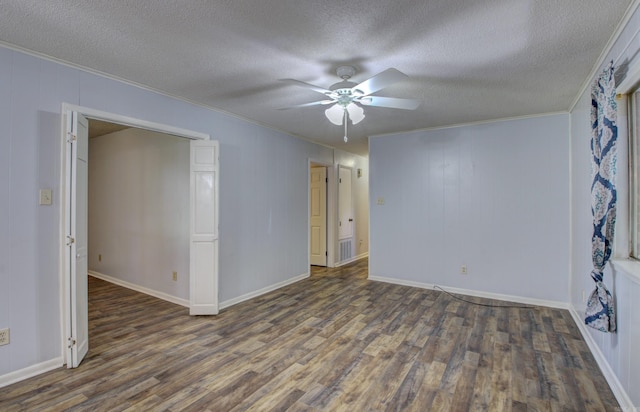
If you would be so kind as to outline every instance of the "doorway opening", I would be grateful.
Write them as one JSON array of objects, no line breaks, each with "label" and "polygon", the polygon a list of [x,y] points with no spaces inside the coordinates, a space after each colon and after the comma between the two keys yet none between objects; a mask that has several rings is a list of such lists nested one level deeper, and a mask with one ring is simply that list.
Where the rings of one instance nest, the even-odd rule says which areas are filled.
[{"label": "doorway opening", "polygon": [[310,159],[308,171],[308,200],[309,204],[308,219],[308,236],[309,266],[334,267],[335,263],[335,247],[336,225],[331,223],[336,221],[335,216],[335,174],[333,165]]},{"label": "doorway opening", "polygon": [[354,256],[354,215],[353,202],[352,177],[353,171],[350,167],[339,165],[338,168],[338,246],[339,244],[338,261],[342,264],[352,260]]},{"label": "doorway opening", "polygon": [[87,266],[88,182],[88,119],[175,136],[189,140],[189,199],[188,203],[189,247],[189,305],[191,315],[218,313],[218,190],[219,148],[218,141],[212,141],[209,135],[193,131],[67,104],[63,104],[62,111],[61,134],[63,138],[61,153],[60,213],[61,231],[60,256],[62,340],[63,356],[68,368],[77,367],[88,350]]},{"label": "doorway opening", "polygon": [[88,275],[184,306],[189,306],[189,139],[97,120],[89,118],[88,237]]}]

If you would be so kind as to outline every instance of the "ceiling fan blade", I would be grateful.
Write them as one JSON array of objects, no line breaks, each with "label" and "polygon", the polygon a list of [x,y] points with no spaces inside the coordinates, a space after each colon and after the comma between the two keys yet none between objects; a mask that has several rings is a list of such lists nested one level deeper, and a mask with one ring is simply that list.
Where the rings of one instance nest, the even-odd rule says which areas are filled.
[{"label": "ceiling fan blade", "polygon": [[323,105],[330,104],[336,102],[333,100],[319,100],[321,101],[317,101],[306,103],[300,104],[282,108],[277,109],[280,110],[286,110],[296,108],[313,106],[318,105]]},{"label": "ceiling fan blade", "polygon": [[386,107],[400,109],[411,110],[415,110],[420,104],[422,100],[416,99],[411,99],[397,98],[374,96],[367,96],[360,99],[359,102],[364,105],[371,106]]},{"label": "ceiling fan blade", "polygon": [[390,68],[368,79],[353,87],[353,90],[360,90],[364,95],[368,95],[397,82],[408,79],[407,75],[394,68]]},{"label": "ceiling fan blade", "polygon": [[310,89],[323,94],[330,94],[331,92],[330,90],[317,86],[308,83],[293,79],[279,79],[279,81],[285,82],[291,84],[302,87]]}]

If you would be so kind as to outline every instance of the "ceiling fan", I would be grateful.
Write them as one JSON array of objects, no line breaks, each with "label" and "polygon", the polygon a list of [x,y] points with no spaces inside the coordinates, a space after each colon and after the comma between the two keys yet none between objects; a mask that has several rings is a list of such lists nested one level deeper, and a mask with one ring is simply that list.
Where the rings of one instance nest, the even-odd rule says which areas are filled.
[{"label": "ceiling fan", "polygon": [[294,79],[279,79],[281,81],[310,89],[325,95],[326,99],[284,108],[282,110],[301,107],[332,104],[332,106],[325,110],[325,115],[333,124],[340,125],[344,124],[345,130],[344,142],[347,142],[347,120],[350,119],[354,125],[363,120],[365,116],[363,108],[359,105],[392,108],[410,110],[414,110],[420,105],[421,101],[417,99],[410,99],[374,96],[372,94],[392,84],[409,78],[405,74],[394,68],[390,68],[362,82],[357,84],[349,80],[356,72],[355,68],[351,66],[341,66],[337,68],[337,75],[343,80],[332,85],[327,89]]}]

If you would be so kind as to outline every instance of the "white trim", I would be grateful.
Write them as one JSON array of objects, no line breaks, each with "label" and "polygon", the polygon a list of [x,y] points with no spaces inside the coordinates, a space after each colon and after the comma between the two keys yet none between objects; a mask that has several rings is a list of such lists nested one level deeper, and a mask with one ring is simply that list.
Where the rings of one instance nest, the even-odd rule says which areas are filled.
[{"label": "white trim", "polygon": [[337,214],[338,202],[337,191],[338,187],[337,180],[338,177],[335,160],[335,150],[333,150],[332,157],[332,164],[327,167],[327,176],[328,180],[327,191],[327,235],[328,241],[327,245],[328,251],[327,267],[331,268],[335,268],[337,257],[337,248],[339,243],[337,239],[338,234],[337,221]]},{"label": "white trim", "polygon": [[57,198],[59,214],[58,219],[59,264],[58,268],[59,276],[59,308],[60,330],[60,347],[63,364],[66,364],[67,348],[66,337],[67,323],[67,309],[69,300],[67,295],[66,257],[65,252],[66,248],[65,241],[67,216],[66,218],[66,192],[67,187],[66,178],[66,154],[67,150],[66,145],[66,113],[63,109],[61,112],[60,131],[60,148],[59,171],[59,194]]},{"label": "white trim", "polygon": [[[599,71],[605,60],[615,44],[618,40],[622,32],[626,27],[634,13],[640,4],[640,0],[634,0],[629,6],[601,53],[591,71],[584,82],[569,108],[569,112],[572,112],[575,108],[583,94],[591,84],[596,75]],[[616,63],[620,56],[618,56],[615,63]]]},{"label": "white trim", "polygon": [[361,254],[341,262],[336,263],[335,267],[338,267],[343,266],[356,261],[360,260],[369,256],[368,252],[366,252]]},{"label": "white trim", "polygon": [[274,284],[258,290],[254,291],[248,293],[219,303],[219,309],[221,310],[251,299],[265,294],[289,285],[295,283],[304,279],[309,278],[310,273],[305,273],[287,280]]},{"label": "white trim", "polygon": [[518,296],[509,295],[486,292],[472,290],[456,288],[406,280],[368,275],[369,280],[414,287],[425,289],[433,289],[438,290],[436,286],[450,293],[491,299],[517,303],[547,307],[561,309],[569,309],[569,304],[565,302],[554,301]]},{"label": "white trim", "polygon": [[185,307],[189,308],[189,302],[188,300],[176,297],[163,292],[158,291],[148,288],[132,283],[107,275],[89,269],[88,274],[94,277],[108,282],[120,286],[148,295]]},{"label": "white trim", "polygon": [[82,114],[89,119],[101,120],[133,127],[176,136],[196,140],[211,140],[209,134],[171,126],[164,124],[144,120],[89,108],[74,105],[67,103],[62,103],[62,112],[74,111]]},{"label": "white trim", "polygon": [[606,380],[620,405],[622,410],[631,412],[637,410],[634,406],[632,401],[625,390],[600,349],[598,345],[587,328],[580,316],[572,304],[568,310],[581,333],[586,343],[589,348]]},{"label": "white trim", "polygon": [[[614,66],[618,66],[619,62],[624,57],[622,56],[629,57],[625,55],[631,47],[634,47],[633,52],[635,57],[636,51],[634,44],[638,43],[637,42],[638,35],[640,34],[640,26],[633,35],[629,36],[629,40],[621,50],[619,54],[614,60]],[[629,20],[635,12],[635,9],[628,15]],[[636,1],[635,8],[636,8],[640,5],[640,1]],[[627,19],[624,25],[625,30],[629,23]]]},{"label": "white trim", "polygon": [[369,136],[369,145],[372,138],[391,136],[400,135],[430,131],[443,130],[454,128],[466,127],[480,125],[510,121],[514,121],[533,118],[570,114],[570,111],[556,111],[554,112],[542,113],[527,115],[517,116],[502,118],[482,120],[473,122],[455,124],[423,128],[424,129],[418,129],[373,135]]},{"label": "white trim", "polygon": [[568,300],[572,302],[572,292],[574,264],[574,259],[573,259],[575,247],[574,236],[574,201],[573,197],[574,181],[574,175],[573,171],[574,163],[573,149],[574,145],[574,138],[572,113],[569,113],[568,156],[568,190],[569,209],[568,218],[569,245],[568,266],[567,286],[568,296]]},{"label": "white trim", "polygon": [[634,90],[638,85],[640,81],[640,62],[636,62],[636,63],[632,65],[627,74],[625,78],[616,88],[617,94],[627,94]]},{"label": "white trim", "polygon": [[16,383],[52,370],[62,367],[64,362],[62,357],[59,357],[43,362],[0,376],[0,388]]},{"label": "white trim", "polygon": [[613,267],[616,271],[616,275],[621,275],[626,277],[636,284],[640,284],[640,261],[633,259],[630,258],[626,259],[612,259],[610,262]]}]

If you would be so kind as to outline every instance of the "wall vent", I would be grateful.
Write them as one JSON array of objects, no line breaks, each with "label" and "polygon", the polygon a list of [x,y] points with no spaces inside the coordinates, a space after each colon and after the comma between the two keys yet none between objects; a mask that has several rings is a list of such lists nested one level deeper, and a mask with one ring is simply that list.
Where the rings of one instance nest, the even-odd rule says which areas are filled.
[{"label": "wall vent", "polygon": [[352,258],[352,250],[351,243],[352,245],[351,239],[347,239],[339,242],[339,261],[344,261]]}]

